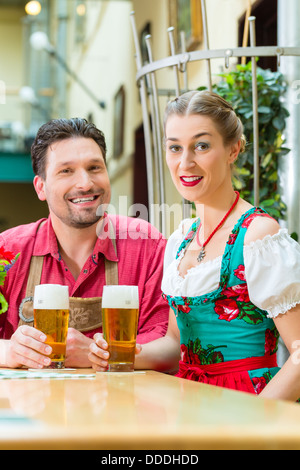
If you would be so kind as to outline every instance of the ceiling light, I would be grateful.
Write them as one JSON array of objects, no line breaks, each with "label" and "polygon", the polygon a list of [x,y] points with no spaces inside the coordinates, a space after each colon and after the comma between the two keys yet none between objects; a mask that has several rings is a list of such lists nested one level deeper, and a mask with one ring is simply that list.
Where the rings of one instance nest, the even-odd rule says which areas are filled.
[{"label": "ceiling light", "polygon": [[76,11],[78,16],[84,16],[86,13],[86,6],[83,4],[79,4],[78,6],[77,4]]},{"label": "ceiling light", "polygon": [[51,52],[53,51],[53,47],[49,42],[48,37],[46,33],[41,31],[37,31],[32,34],[30,38],[30,43],[32,47],[36,50],[48,50],[46,51]]},{"label": "ceiling light", "polygon": [[25,10],[27,14],[33,16],[37,16],[41,11],[41,5],[39,1],[29,1],[25,6]]}]

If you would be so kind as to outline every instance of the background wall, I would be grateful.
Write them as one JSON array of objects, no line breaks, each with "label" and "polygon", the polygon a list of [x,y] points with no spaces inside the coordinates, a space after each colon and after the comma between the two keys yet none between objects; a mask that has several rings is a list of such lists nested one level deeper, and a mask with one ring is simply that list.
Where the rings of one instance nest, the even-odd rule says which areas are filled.
[{"label": "background wall", "polygon": [[[148,27],[151,34],[154,60],[163,58],[171,54],[167,30],[169,26],[176,26],[171,19],[169,3],[176,0],[85,0],[41,0],[42,12],[37,18],[28,18],[24,12],[25,1],[17,0],[14,7],[4,0],[0,1],[0,57],[5,66],[0,68],[0,79],[5,82],[7,89],[6,104],[0,105],[0,120],[19,121],[28,129],[33,130],[46,120],[46,116],[29,104],[22,103],[17,92],[23,86],[31,85],[40,101],[51,117],[72,117],[81,116],[93,121],[105,133],[108,149],[108,168],[112,185],[112,204],[117,212],[126,214],[133,203],[147,203],[146,189],[147,185],[143,139],[142,114],[136,80],[135,52],[129,15],[134,9],[139,36]],[[248,0],[208,0],[207,8],[210,48],[238,47],[238,35],[239,21],[249,4]],[[20,223],[30,222],[47,213],[47,207],[37,200],[31,181],[26,184],[0,183],[0,219],[5,220],[0,229]],[[30,35],[39,29],[46,32],[52,45],[65,62],[93,93],[97,98],[105,103],[105,110],[89,96],[55,59],[45,51],[33,51],[30,45]],[[119,142],[115,132],[115,119],[120,115],[114,99],[122,86],[125,98],[122,153],[114,156],[115,141]],[[189,64],[188,71],[190,89],[207,84],[205,63]],[[174,89],[174,75],[170,68],[157,73],[158,87],[163,90]],[[174,187],[167,169],[165,169],[166,202],[170,205],[182,202]],[[224,60],[212,61],[213,80],[218,80],[217,75],[224,67]],[[171,96],[162,94],[160,104],[162,112]],[[197,49],[204,48],[203,42]],[[3,203],[4,194],[7,201]]]}]

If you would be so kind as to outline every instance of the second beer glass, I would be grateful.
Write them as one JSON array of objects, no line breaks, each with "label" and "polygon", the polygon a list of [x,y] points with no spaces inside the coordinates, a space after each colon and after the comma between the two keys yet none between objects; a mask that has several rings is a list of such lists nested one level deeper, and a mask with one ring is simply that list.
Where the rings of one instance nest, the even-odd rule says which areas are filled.
[{"label": "second beer glass", "polygon": [[102,300],[103,333],[104,338],[107,342],[110,355],[109,360],[109,371],[116,372],[132,372],[134,369],[135,351],[139,309],[139,298],[137,286],[104,286]]}]

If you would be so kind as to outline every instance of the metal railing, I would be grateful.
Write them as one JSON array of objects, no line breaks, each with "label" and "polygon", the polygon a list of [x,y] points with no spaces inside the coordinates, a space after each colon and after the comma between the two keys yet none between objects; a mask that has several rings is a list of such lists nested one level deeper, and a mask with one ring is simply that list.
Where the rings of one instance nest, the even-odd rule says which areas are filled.
[{"label": "metal railing", "polygon": [[[258,103],[257,78],[257,58],[264,57],[277,57],[278,67],[282,56],[300,56],[300,47],[282,47],[276,46],[256,47],[256,41],[255,16],[249,17],[250,40],[250,47],[243,47],[209,50],[208,27],[205,0],[201,0],[203,28],[203,41],[205,48],[199,51],[185,52],[185,43],[182,44],[182,53],[176,54],[175,48],[174,27],[168,28],[167,32],[169,37],[171,55],[162,59],[154,61],[153,57],[150,34],[145,38],[149,62],[143,65],[141,51],[135,18],[135,12],[131,12],[131,22],[135,46],[137,71],[136,79],[140,94],[143,118],[145,141],[149,207],[151,208],[156,202],[163,207],[165,203],[165,180],[163,160],[163,148],[161,119],[159,111],[159,96],[164,94],[178,96],[182,93],[180,86],[180,74],[184,74],[184,91],[188,90],[187,68],[189,63],[200,61],[205,61],[207,65],[207,89],[212,90],[211,60],[223,58],[226,70],[230,65],[230,60],[234,58],[250,58],[252,62],[253,127],[254,133],[253,141],[254,163],[254,205],[259,206],[259,183],[260,175],[259,152]],[[156,71],[173,67],[174,73],[174,89],[166,90],[161,90],[157,88]],[[150,211],[148,220],[157,227],[162,233],[166,233],[166,215],[162,209],[160,220],[155,220],[155,214]],[[183,200],[183,211],[187,207]],[[185,35],[181,35],[182,41]],[[157,189],[157,180],[159,184]]]}]

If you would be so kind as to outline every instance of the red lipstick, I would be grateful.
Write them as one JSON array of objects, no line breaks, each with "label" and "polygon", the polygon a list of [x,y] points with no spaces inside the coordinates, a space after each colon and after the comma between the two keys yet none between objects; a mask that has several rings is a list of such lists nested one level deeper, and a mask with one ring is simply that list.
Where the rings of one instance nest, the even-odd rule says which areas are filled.
[{"label": "red lipstick", "polygon": [[181,176],[180,179],[183,186],[189,187],[193,187],[199,184],[200,182],[203,178],[202,176]]}]

